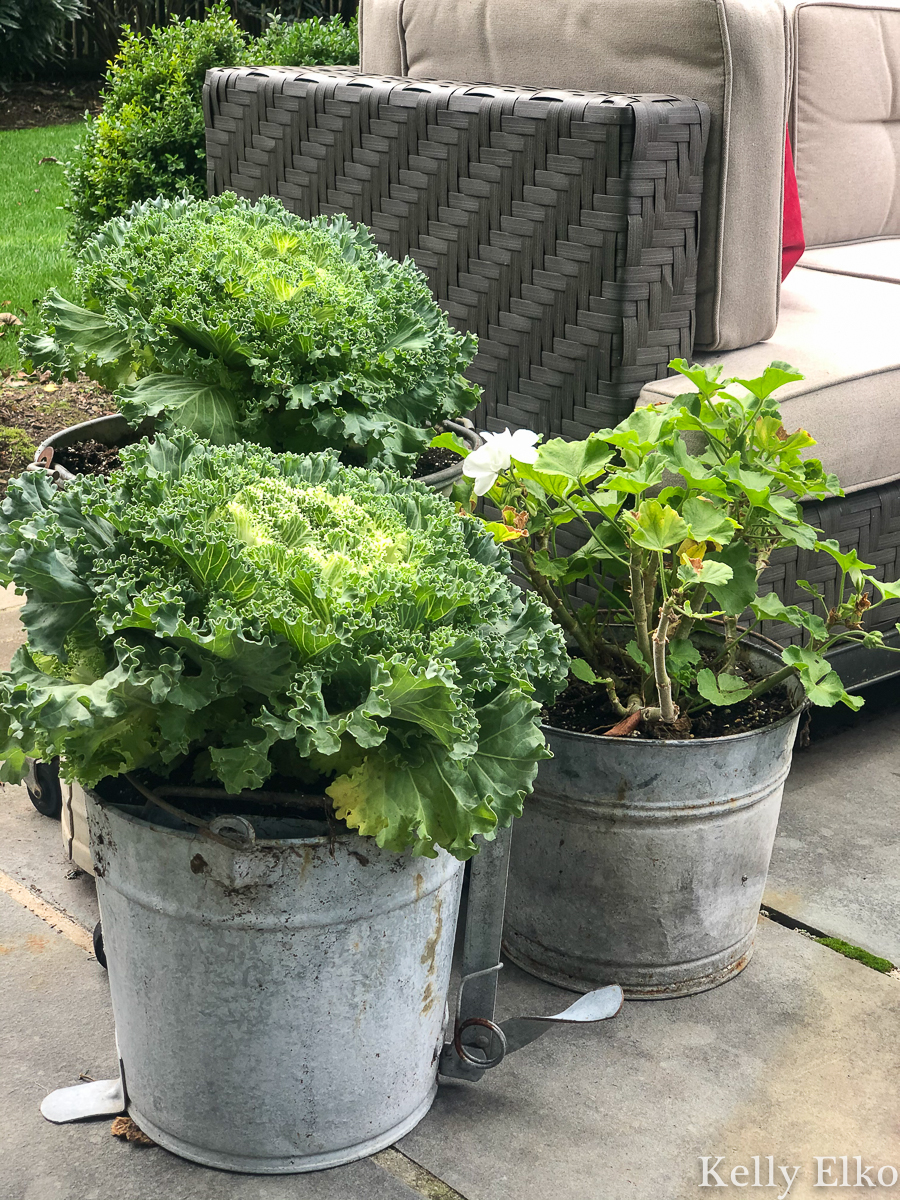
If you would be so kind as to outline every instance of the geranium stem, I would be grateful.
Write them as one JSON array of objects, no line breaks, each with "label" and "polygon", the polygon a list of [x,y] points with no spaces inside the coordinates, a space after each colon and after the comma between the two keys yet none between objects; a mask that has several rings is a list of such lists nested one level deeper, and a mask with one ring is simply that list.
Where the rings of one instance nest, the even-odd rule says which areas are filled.
[{"label": "geranium stem", "polygon": [[653,634],[652,641],[652,650],[654,675],[659,699],[660,721],[671,723],[677,719],[678,710],[673,701],[671,681],[667,673],[666,660],[667,633],[675,601],[674,596],[669,596],[661,606],[659,623]]},{"label": "geranium stem", "polygon": [[772,674],[764,677],[755,685],[747,699],[754,699],[766,693],[787,679],[796,674],[796,669],[792,666],[788,665],[781,668]]},{"label": "geranium stem", "polygon": [[632,605],[637,645],[648,666],[652,666],[653,658],[648,627],[648,615],[645,592],[644,566],[640,549],[634,546],[630,559],[630,576]]}]

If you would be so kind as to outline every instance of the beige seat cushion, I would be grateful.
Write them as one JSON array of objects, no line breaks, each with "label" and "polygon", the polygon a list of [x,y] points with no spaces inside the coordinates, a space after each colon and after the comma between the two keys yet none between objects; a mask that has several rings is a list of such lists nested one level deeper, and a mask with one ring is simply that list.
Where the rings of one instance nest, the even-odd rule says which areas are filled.
[{"label": "beige seat cushion", "polygon": [[749,345],[772,334],[777,318],[782,212],[784,133],[788,100],[789,24],[781,0],[361,0],[361,66],[368,73],[566,89],[680,95],[704,100],[713,113],[704,177],[697,315],[697,345],[712,350]]},{"label": "beige seat cushion", "polygon": [[900,2],[798,0],[793,13],[795,63],[791,115],[792,144],[807,248],[867,239],[900,236]]},{"label": "beige seat cushion", "polygon": [[801,259],[799,265],[811,269],[889,282],[900,283],[900,237],[859,243],[849,243],[839,246],[816,248],[807,251]]},{"label": "beige seat cushion", "polygon": [[[783,285],[780,321],[775,336],[767,342],[723,355],[698,355],[698,362],[723,362],[725,376],[754,377],[772,360],[784,360],[806,375],[804,380],[782,388],[782,412],[787,430],[806,428],[819,443],[811,453],[838,475],[847,493],[900,479],[900,285],[796,267]],[[646,385],[639,401],[648,404],[690,389],[680,375]]]}]

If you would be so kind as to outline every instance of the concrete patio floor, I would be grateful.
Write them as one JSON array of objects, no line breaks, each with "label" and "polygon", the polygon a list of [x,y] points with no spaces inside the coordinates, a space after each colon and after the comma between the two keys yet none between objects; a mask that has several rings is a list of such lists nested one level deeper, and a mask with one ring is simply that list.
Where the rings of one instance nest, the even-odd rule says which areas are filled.
[{"label": "concrete patio floor", "polygon": [[[97,907],[90,879],[68,877],[57,825],[34,811],[23,788],[8,787],[0,802],[0,1200],[454,1200],[685,1200],[720,1194],[701,1187],[704,1156],[728,1190],[754,1185],[756,1160],[760,1179],[750,1196],[818,1198],[824,1185],[843,1184],[841,1156],[847,1155],[848,1183],[840,1195],[870,1193],[865,1178],[856,1186],[857,1154],[878,1194],[900,1195],[900,1184],[878,1186],[878,1168],[900,1168],[900,974],[884,975],[825,948],[795,929],[761,918],[755,956],[742,976],[711,992],[681,1000],[627,1004],[618,1018],[592,1029],[553,1031],[474,1084],[444,1082],[430,1115],[395,1148],[363,1163],[314,1175],[273,1178],[231,1175],[187,1163],[158,1148],[140,1148],[109,1136],[110,1119],[69,1126],[51,1126],[39,1115],[39,1101],[56,1086],[115,1074],[114,1034],[106,975],[87,949]],[[900,797],[900,706],[887,690],[873,709],[834,727],[797,755],[788,785],[766,902],[780,921],[798,922],[900,961],[900,854],[897,832]],[[501,973],[501,1015],[557,1012],[574,998],[509,966]],[[17,614],[0,593],[0,657],[17,643]],[[816,1155],[832,1173],[818,1181]]]}]

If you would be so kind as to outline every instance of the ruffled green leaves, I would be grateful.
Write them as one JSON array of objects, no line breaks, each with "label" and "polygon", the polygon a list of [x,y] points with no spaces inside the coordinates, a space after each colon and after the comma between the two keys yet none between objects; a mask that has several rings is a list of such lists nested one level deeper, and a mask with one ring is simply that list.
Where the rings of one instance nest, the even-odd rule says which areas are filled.
[{"label": "ruffled green leaves", "polygon": [[474,851],[473,834],[489,834],[519,811],[544,751],[537,698],[551,702],[565,681],[566,650],[543,605],[533,595],[523,601],[506,577],[508,557],[479,526],[423,487],[392,475],[342,468],[331,453],[300,458],[245,445],[219,448],[182,433],[125,449],[125,468],[110,480],[82,476],[61,492],[34,475],[13,484],[0,516],[0,551],[7,577],[26,589],[30,646],[0,680],[0,758],[5,779],[22,777],[25,755],[62,759],[64,773],[85,783],[140,768],[166,776],[175,767],[235,791],[261,787],[275,770],[327,791],[351,826],[393,848],[433,855],[439,845],[464,858]]},{"label": "ruffled green leaves", "polygon": [[400,263],[379,252],[368,230],[339,216],[302,221],[269,196],[254,204],[228,194],[208,200],[158,199],[137,204],[82,246],[74,280],[84,306],[75,305],[51,291],[43,307],[41,331],[25,340],[25,351],[35,364],[71,374],[85,368],[118,393],[119,410],[135,425],[151,417],[162,430],[186,429],[221,446],[245,440],[296,453],[336,447],[349,462],[371,462],[410,473],[437,423],[468,412],[478,404],[478,390],[463,374],[475,355],[475,338],[454,331],[431,295],[425,277],[410,259]]},{"label": "ruffled green leaves", "polygon": [[24,356],[61,374],[74,375],[81,367],[109,387],[116,388],[132,374],[132,349],[127,331],[120,323],[101,312],[74,304],[62,297],[56,289],[51,289],[45,297],[41,311],[42,329],[39,333],[23,337],[22,346]]},{"label": "ruffled green leaves", "polygon": [[71,560],[64,551],[32,545],[15,552],[10,561],[10,571],[18,587],[26,591],[28,598],[21,615],[22,622],[28,632],[30,645],[38,651],[66,659],[65,643],[68,637],[76,634],[88,620],[93,598],[90,587],[75,573]]},{"label": "ruffled green leaves", "polygon": [[458,760],[442,756],[433,744],[422,745],[422,763],[411,771],[402,757],[369,759],[337,779],[327,788],[339,817],[386,848],[400,850],[413,843],[414,852],[433,856],[432,842],[445,847],[458,858],[466,859],[476,852],[473,834],[492,835],[498,825],[502,827],[521,812],[523,799],[530,790],[540,760],[549,756],[536,721],[540,707],[515,687],[508,687],[498,694],[490,694],[478,709],[477,752]]},{"label": "ruffled green leaves", "polygon": [[162,413],[176,426],[186,429],[218,445],[229,445],[237,440],[238,404],[236,396],[224,387],[202,380],[161,373],[154,373],[144,376],[131,386],[120,389],[118,400],[122,414],[136,425],[146,417],[155,417]]}]

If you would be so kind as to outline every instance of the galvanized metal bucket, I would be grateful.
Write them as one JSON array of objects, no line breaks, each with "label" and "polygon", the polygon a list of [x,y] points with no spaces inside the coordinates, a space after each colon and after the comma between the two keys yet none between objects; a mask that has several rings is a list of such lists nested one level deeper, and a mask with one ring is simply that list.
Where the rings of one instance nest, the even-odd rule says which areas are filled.
[{"label": "galvanized metal bucket", "polygon": [[[615,980],[629,997],[651,999],[688,995],[713,988],[740,972],[749,962],[783,794],[801,710],[797,684],[797,710],[766,728],[726,737],[677,741],[646,741],[545,729],[554,758],[541,765],[534,792],[517,824],[512,847],[504,939],[507,956],[532,975],[573,990],[586,991]],[[771,656],[753,649],[750,663],[761,675],[772,669]]]},{"label": "galvanized metal bucket", "polygon": [[[133,428],[121,414],[110,414],[59,430],[46,439],[38,446],[32,467],[52,470],[60,481],[69,481],[76,477],[70,471],[55,460],[56,452],[86,440],[93,440],[107,446],[127,445],[154,431],[153,418],[145,418],[137,429]],[[462,476],[463,460],[450,466],[421,477],[418,481],[430,487],[440,494],[449,497],[453,486]],[[483,440],[477,433],[471,420],[460,417],[457,421],[444,421],[439,428],[456,434],[472,451],[483,445]]]},{"label": "galvanized metal bucket", "polygon": [[[138,818],[138,809],[116,807],[88,791],[88,813],[124,1087],[131,1117],[158,1144],[186,1158],[214,1167],[253,1173],[303,1172],[348,1163],[392,1144],[420,1121],[434,1100],[463,864],[442,852],[434,860],[387,852],[355,834],[328,837],[318,823],[300,820],[254,821],[257,838],[237,847]],[[240,819],[220,818],[219,830],[231,837],[242,834]]]}]

